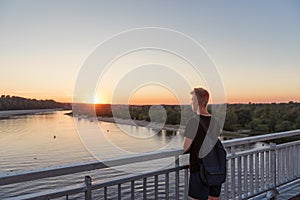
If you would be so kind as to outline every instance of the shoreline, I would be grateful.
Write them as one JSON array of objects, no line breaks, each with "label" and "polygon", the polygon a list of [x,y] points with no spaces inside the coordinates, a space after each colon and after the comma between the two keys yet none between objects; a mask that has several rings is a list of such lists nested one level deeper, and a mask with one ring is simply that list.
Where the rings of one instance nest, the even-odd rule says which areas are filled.
[{"label": "shoreline", "polygon": [[163,124],[154,122],[143,121],[139,120],[131,120],[118,118],[108,117],[97,117],[97,119],[98,121],[111,123],[128,125],[135,126],[143,127],[147,127],[153,129],[160,129],[168,131],[184,131],[185,127],[178,125]]},{"label": "shoreline", "polygon": [[[185,130],[185,126],[176,125],[172,125],[168,124],[163,125],[159,123],[152,122],[152,123],[145,121],[137,120],[133,120],[123,119],[117,118],[117,123],[113,117],[97,117],[98,121],[110,123],[129,125],[133,126],[146,127],[153,129],[163,130],[170,131],[178,131],[182,132]],[[240,138],[250,136],[247,134],[243,134],[238,132],[234,132],[226,131],[223,130],[222,134],[221,135],[222,137],[231,138]]]},{"label": "shoreline", "polygon": [[[67,115],[78,118],[79,119],[89,119],[94,121],[112,123],[126,125],[139,127],[143,127],[150,128],[156,130],[175,131],[184,132],[185,128],[185,126],[167,124],[163,124],[155,122],[151,122],[139,120],[132,120],[119,118],[109,117],[96,117],[90,118],[86,115],[82,116],[73,116],[71,111],[70,113],[66,113],[66,115]],[[250,136],[246,133],[236,132],[234,132],[223,130],[220,136],[226,138],[231,138],[229,139],[236,138],[240,138]]]},{"label": "shoreline", "polygon": [[29,115],[41,113],[46,113],[53,112],[57,111],[64,110],[63,108],[55,108],[53,109],[36,109],[20,110],[10,110],[0,111],[0,119],[8,119],[13,116]]}]

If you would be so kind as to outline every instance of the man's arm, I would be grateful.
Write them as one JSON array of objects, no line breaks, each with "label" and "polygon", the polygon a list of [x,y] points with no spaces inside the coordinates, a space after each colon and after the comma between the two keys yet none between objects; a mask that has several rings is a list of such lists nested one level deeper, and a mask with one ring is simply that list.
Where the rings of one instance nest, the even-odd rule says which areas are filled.
[{"label": "man's arm", "polygon": [[187,137],[184,137],[182,145],[182,147],[184,151],[184,153],[187,153],[191,145],[193,140]]}]

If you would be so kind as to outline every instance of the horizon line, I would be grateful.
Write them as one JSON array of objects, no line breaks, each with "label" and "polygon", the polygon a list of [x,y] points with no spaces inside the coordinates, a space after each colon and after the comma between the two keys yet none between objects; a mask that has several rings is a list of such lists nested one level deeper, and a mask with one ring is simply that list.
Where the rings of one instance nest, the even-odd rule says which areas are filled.
[{"label": "horizon line", "polygon": [[[132,105],[136,106],[149,105],[190,105],[190,103],[179,104],[167,103],[152,103],[154,104],[148,103],[137,103],[133,104],[119,103],[111,104],[113,103],[103,102],[97,102],[97,103],[85,101],[79,102],[65,101],[55,100],[58,98],[45,98],[41,99],[34,97],[27,97],[15,95],[3,94],[1,96],[19,97],[22,98],[33,100],[33,99],[40,100],[53,100],[56,102],[60,103],[75,104],[73,103],[80,104],[85,104],[104,105],[108,105],[106,104],[113,105]],[[244,102],[246,101],[237,102],[237,101],[221,103],[210,103],[207,105],[211,105],[232,104],[275,104],[294,103],[300,103],[300,101],[296,101],[291,99],[292,100],[274,101],[250,101]]]}]

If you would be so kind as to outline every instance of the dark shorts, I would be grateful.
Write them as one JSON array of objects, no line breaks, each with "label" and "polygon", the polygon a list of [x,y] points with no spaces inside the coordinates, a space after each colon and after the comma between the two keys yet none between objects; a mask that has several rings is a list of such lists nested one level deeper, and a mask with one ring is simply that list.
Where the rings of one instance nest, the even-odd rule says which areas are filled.
[{"label": "dark shorts", "polygon": [[209,186],[205,184],[201,181],[200,172],[190,173],[189,186],[189,191],[188,193],[190,197],[201,200],[207,200],[208,198],[208,196],[219,197],[221,192],[221,187],[222,185],[213,186]]}]

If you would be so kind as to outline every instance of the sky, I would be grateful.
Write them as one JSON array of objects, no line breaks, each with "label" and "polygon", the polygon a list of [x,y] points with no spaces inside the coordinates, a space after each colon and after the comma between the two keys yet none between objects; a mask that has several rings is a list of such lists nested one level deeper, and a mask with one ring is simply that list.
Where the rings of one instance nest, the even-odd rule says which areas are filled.
[{"label": "sky", "polygon": [[[90,56],[100,44],[125,31],[147,27],[158,27],[183,33],[201,45],[214,64],[222,81],[225,97],[219,100],[229,103],[268,102],[277,102],[300,101],[300,55],[300,2],[296,0],[279,1],[275,0],[256,1],[181,1],[177,0],[153,1],[86,1],[70,0],[66,1],[50,0],[41,1],[35,0],[0,0],[0,94],[20,96],[41,99],[52,99],[62,102],[72,102],[79,75]],[[186,62],[169,53],[146,51],[132,53],[121,58],[111,65],[106,74],[98,78],[94,98],[82,96],[82,102],[111,103],[124,103],[128,102],[132,104],[155,103],[189,103],[189,91],[185,90],[188,86],[192,87],[203,86],[210,89],[212,83],[206,81],[209,77],[201,75],[201,69],[198,80]],[[156,78],[155,73],[160,70],[169,70],[161,79],[151,82],[151,77]],[[117,88],[115,97],[113,87],[127,77],[131,77],[121,87]],[[132,87],[129,80],[144,79],[149,78],[149,83],[136,82]],[[131,67],[134,63],[139,66],[148,63],[148,68],[144,66],[144,71]],[[184,87],[176,80],[182,78],[190,83]],[[129,38],[128,43],[143,39],[138,36]],[[125,44],[121,43],[113,48],[122,49]],[[157,41],[163,43],[165,38],[158,36]],[[152,62],[151,59],[163,60],[163,63]],[[170,82],[163,84],[157,84],[164,79]],[[123,75],[117,76],[118,71],[122,71]],[[185,52],[195,56],[196,52]],[[169,83],[178,89],[172,89]],[[170,76],[175,70],[176,74]]]}]

